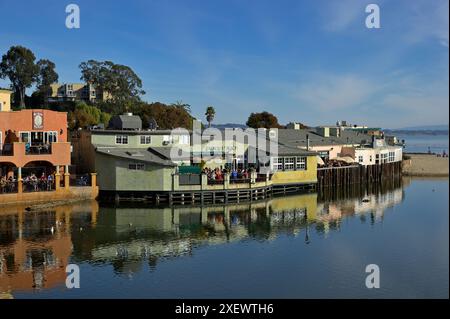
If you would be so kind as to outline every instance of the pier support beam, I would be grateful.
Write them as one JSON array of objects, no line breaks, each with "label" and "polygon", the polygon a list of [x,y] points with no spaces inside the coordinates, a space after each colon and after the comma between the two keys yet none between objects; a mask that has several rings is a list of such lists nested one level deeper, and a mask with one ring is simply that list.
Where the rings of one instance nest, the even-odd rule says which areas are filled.
[{"label": "pier support beam", "polygon": [[69,190],[70,183],[70,179],[69,166],[67,165],[65,165],[64,182],[64,186],[65,190]]},{"label": "pier support beam", "polygon": [[61,176],[59,172],[59,170],[57,170],[55,174],[55,190],[58,191],[60,189],[61,185]]},{"label": "pier support beam", "polygon": [[18,182],[17,186],[18,194],[23,193],[23,188],[22,171],[22,167],[18,167],[18,171],[17,184]]}]

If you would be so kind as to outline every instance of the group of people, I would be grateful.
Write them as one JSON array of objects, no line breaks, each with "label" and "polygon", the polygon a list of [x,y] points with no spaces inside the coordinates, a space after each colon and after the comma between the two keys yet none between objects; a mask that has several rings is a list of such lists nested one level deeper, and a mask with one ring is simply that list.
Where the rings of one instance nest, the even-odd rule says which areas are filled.
[{"label": "group of people", "polygon": [[[23,178],[23,190],[28,192],[45,191],[49,191],[54,189],[54,184],[55,180],[54,175],[50,174],[46,175],[44,172],[39,178],[33,173]],[[12,176],[7,177],[3,175],[0,179],[0,193],[13,193],[17,191],[17,179]]]},{"label": "group of people", "polygon": [[5,193],[12,193],[16,191],[16,180],[11,176],[7,178],[6,176],[1,176],[0,179],[0,194]]},{"label": "group of people", "polygon": [[53,189],[54,187],[54,177],[51,173],[47,175],[43,172],[41,176],[39,178],[33,173],[30,175],[23,178],[23,186],[25,191],[49,191]]},{"label": "group of people", "polygon": [[242,180],[249,179],[250,177],[250,170],[248,169],[235,169],[229,170],[225,168],[219,167],[221,168],[210,169],[212,168],[205,168],[202,170],[202,174],[206,174],[208,176],[208,180],[211,181],[217,181],[219,182],[224,180],[224,178],[225,174],[229,173],[230,175],[230,181]]}]

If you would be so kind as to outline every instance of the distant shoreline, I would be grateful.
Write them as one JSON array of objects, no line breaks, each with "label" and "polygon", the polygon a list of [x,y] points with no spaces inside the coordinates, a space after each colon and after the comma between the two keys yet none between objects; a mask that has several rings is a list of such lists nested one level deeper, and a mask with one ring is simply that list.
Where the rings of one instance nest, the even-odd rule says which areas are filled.
[{"label": "distant shoreline", "polygon": [[447,130],[385,130],[383,131],[387,134],[393,134],[412,135],[421,135],[442,136],[449,135],[449,131]]}]

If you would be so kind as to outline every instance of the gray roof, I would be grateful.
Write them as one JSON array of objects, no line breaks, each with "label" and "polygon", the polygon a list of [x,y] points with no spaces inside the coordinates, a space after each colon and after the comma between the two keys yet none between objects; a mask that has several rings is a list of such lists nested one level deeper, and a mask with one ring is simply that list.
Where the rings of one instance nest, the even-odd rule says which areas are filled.
[{"label": "gray roof", "polygon": [[90,133],[97,135],[112,135],[116,134],[137,135],[183,135],[190,134],[190,132],[188,131],[176,129],[172,130],[133,130],[125,131],[118,129],[93,129]]},{"label": "gray roof", "polygon": [[103,154],[130,160],[151,163],[163,166],[176,166],[176,164],[171,161],[161,157],[154,153],[146,149],[140,148],[126,148],[110,147],[100,148],[96,147],[96,152]]},{"label": "gray roof", "polygon": [[[278,143],[277,156],[311,156],[319,154],[317,152],[309,151],[294,146],[279,144]],[[270,148],[268,143],[265,150],[270,153],[270,155],[274,156],[275,151]],[[253,151],[257,149],[253,146],[249,146],[249,151]]]},{"label": "gray roof", "polygon": [[351,130],[342,130],[339,137],[334,136],[324,137],[320,135],[313,129],[302,129],[298,130],[292,129],[279,129],[278,132],[279,143],[284,145],[300,147],[306,147],[307,134],[309,136],[310,146],[344,145],[349,145],[353,144],[358,145],[366,145],[371,144],[372,136],[359,132]]},{"label": "gray roof", "polygon": [[142,128],[142,121],[140,117],[136,115],[117,115],[112,117],[109,123],[109,127],[114,129],[125,130],[141,130]]},{"label": "gray roof", "polygon": [[[171,147],[150,147],[148,150],[158,156],[162,158],[167,160],[171,160],[172,156],[171,156],[173,148],[174,149],[176,149],[176,152],[179,152],[183,149],[173,146]],[[190,160],[191,150],[189,149],[187,150],[186,150],[182,153],[176,153],[177,155],[177,161],[184,160]],[[186,152],[188,152],[188,156],[180,156],[186,154]]]}]

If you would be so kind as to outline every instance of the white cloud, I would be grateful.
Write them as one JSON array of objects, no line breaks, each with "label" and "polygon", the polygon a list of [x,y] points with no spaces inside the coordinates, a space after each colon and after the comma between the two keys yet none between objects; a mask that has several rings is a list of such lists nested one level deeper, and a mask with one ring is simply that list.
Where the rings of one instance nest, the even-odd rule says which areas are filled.
[{"label": "white cloud", "polygon": [[[383,0],[372,1],[373,2],[380,6],[380,12],[382,29],[390,31],[388,36],[399,37],[404,42],[412,44],[425,41],[430,39],[434,39],[443,46],[448,48],[449,44],[449,0],[423,0],[407,1],[387,2]],[[333,32],[340,32],[348,30],[356,23],[360,23],[358,30],[364,30],[365,26],[364,22],[367,15],[365,8],[371,1],[351,0],[340,0],[321,4],[323,27],[326,31]]]},{"label": "white cloud", "polygon": [[449,0],[443,0],[425,1],[421,0],[408,3],[405,8],[406,12],[404,15],[406,18],[399,22],[404,25],[406,33],[406,39],[413,43],[421,42],[430,39],[434,39],[443,46],[448,48],[449,44]]},{"label": "white cloud", "polygon": [[324,24],[323,26],[326,31],[335,32],[342,31],[346,29],[353,23],[360,18],[361,22],[361,27],[364,26],[365,12],[365,3],[359,0],[343,0],[339,1],[326,1],[320,5],[322,11],[322,16],[324,20]]},{"label": "white cloud", "polygon": [[330,111],[355,108],[367,101],[372,95],[380,89],[378,85],[366,79],[354,74],[347,75],[321,75],[312,79],[307,83],[301,85],[292,92],[293,98],[304,105],[310,108],[315,108],[321,111]]}]

